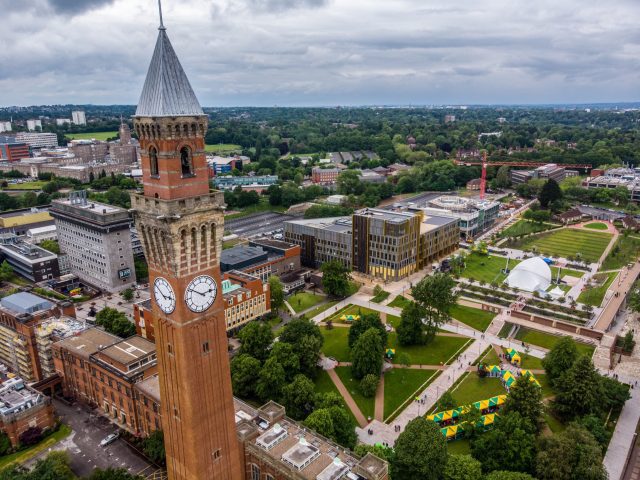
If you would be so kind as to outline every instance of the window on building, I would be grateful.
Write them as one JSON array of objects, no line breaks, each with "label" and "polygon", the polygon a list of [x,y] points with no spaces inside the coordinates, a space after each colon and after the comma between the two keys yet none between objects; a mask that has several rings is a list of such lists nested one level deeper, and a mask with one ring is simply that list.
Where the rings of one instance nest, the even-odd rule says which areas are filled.
[{"label": "window on building", "polygon": [[217,459],[221,458],[221,451],[222,450],[218,449],[214,451],[212,455],[214,460],[219,460]]},{"label": "window on building", "polygon": [[210,350],[209,343],[210,342],[207,341],[203,342],[202,347],[203,353],[208,354]]},{"label": "window on building", "polygon": [[151,147],[149,151],[150,165],[150,174],[156,176],[160,175],[159,174],[158,162],[157,151],[155,147]]},{"label": "window on building", "polygon": [[251,480],[260,480],[260,469],[257,465],[253,464],[251,464]]},{"label": "window on building", "polygon": [[180,150],[181,160],[181,169],[182,175],[194,175],[193,168],[193,161],[192,154],[190,148],[185,146]]}]

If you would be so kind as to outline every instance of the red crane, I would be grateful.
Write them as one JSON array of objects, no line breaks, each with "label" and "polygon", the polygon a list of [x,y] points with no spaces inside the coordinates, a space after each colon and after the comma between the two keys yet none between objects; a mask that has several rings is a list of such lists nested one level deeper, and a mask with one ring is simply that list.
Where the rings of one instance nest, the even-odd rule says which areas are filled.
[{"label": "red crane", "polygon": [[[487,160],[487,153],[485,150],[483,153],[482,161],[468,161],[459,159],[453,160],[456,165],[474,166],[481,165],[482,169],[480,188],[480,200],[484,200],[486,189],[486,170],[488,166],[503,166],[503,165],[515,167],[540,167],[548,164],[537,162],[516,161],[514,162],[506,161],[496,161],[489,163]],[[592,164],[559,164],[560,167],[566,168],[583,169],[587,170],[592,168]]]}]

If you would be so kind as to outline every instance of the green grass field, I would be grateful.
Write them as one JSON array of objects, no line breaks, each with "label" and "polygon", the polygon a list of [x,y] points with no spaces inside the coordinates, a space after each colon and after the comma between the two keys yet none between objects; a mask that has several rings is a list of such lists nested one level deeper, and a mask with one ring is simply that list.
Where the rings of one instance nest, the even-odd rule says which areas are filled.
[{"label": "green grass field", "polygon": [[34,181],[32,182],[28,182],[12,184],[7,184],[9,185],[3,189],[5,190],[41,190],[42,188],[47,182],[43,181]]},{"label": "green grass field", "polygon": [[543,369],[542,363],[542,359],[528,355],[527,356],[524,352],[520,355],[523,357],[521,364],[522,368],[533,370],[538,369]]},{"label": "green grass field", "polygon": [[376,310],[370,309],[369,308],[356,305],[349,304],[344,308],[336,313],[331,319],[335,323],[346,323],[339,319],[344,315],[362,315],[374,313],[379,314]]},{"label": "green grass field", "polygon": [[394,328],[397,328],[400,323],[401,319],[400,317],[393,315],[387,315],[387,323],[391,324]]},{"label": "green grass field", "polygon": [[23,464],[30,459],[41,453],[46,451],[57,443],[71,434],[73,429],[63,423],[58,430],[37,444],[27,449],[0,458],[0,470],[1,470],[15,463]]},{"label": "green grass field", "polygon": [[320,305],[312,310],[306,313],[306,317],[310,319],[311,319],[323,312],[335,306],[338,302],[336,299],[335,301],[331,301]]},{"label": "green grass field", "polygon": [[[488,284],[495,282],[501,283],[505,280],[506,276],[501,270],[505,268],[507,261],[505,257],[491,256],[487,256],[476,253],[472,253],[466,257],[465,262],[466,267],[461,273],[462,277],[486,282]],[[516,266],[519,261],[513,259],[509,261],[509,268],[511,269]]]},{"label": "green grass field", "polygon": [[348,335],[349,329],[347,328],[335,327],[329,330],[325,327],[321,327],[321,331],[324,337],[324,343],[322,348],[322,352],[325,356],[334,358],[338,361],[343,362],[347,362],[351,361],[350,354],[350,350],[348,344]]},{"label": "green grass field", "polygon": [[411,301],[401,295],[397,295],[388,305],[389,307],[404,309],[410,302]]},{"label": "green grass field", "polygon": [[387,371],[384,375],[384,418],[386,422],[392,414],[408,400],[412,400],[416,390],[426,383],[431,383],[441,372],[436,370],[402,369],[397,368]]},{"label": "green grass field", "polygon": [[525,220],[520,220],[515,223],[504,230],[498,235],[501,238],[505,238],[514,237],[520,235],[540,232],[548,230],[555,227],[554,225],[545,223],[536,223],[531,221]]},{"label": "green grass field", "polygon": [[385,291],[383,291],[376,295],[371,299],[372,302],[380,304],[378,303],[380,303],[387,299],[390,295],[390,293]]},{"label": "green grass field", "polygon": [[304,292],[300,292],[287,298],[287,301],[296,313],[299,313],[316,305],[327,298],[324,296],[316,295],[312,293]]},{"label": "green grass field", "polygon": [[464,337],[453,337],[436,335],[433,341],[427,345],[423,346],[409,346],[403,347],[398,344],[396,332],[391,332],[388,337],[389,348],[396,349],[396,355],[393,363],[397,363],[398,355],[403,352],[409,355],[410,364],[415,365],[438,365],[442,362],[444,364],[449,362],[455,354],[459,354],[463,346],[472,341]]},{"label": "green grass field", "polygon": [[256,213],[271,212],[276,212],[280,213],[284,212],[287,208],[280,206],[273,206],[269,204],[268,198],[264,197],[260,198],[260,203],[245,208],[240,210],[235,213],[231,213],[224,216],[224,219],[227,221],[248,216]]},{"label": "green grass field", "polygon": [[607,291],[617,275],[616,271],[609,273],[599,273],[594,276],[594,280],[598,279],[599,280],[606,279],[601,285],[593,287],[587,286],[587,288],[580,293],[577,300],[578,302],[597,307],[601,305]]},{"label": "green grass field", "polygon": [[[333,393],[342,399],[342,397],[337,388],[330,377],[326,371],[320,370],[315,380],[315,388],[317,393]],[[347,404],[343,402],[345,409],[355,422],[355,417],[351,411],[346,405]]]},{"label": "green grass field", "polygon": [[119,135],[117,131],[108,131],[106,132],[97,132],[77,133],[73,133],[65,134],[65,137],[71,140],[75,139],[84,140],[89,140],[94,139],[100,141],[105,141],[110,138],[115,138]]},{"label": "green grass field", "polygon": [[[528,329],[524,327],[520,327],[515,337],[515,339],[534,345],[549,349],[553,348],[557,342],[561,340],[562,336],[553,335],[535,330]],[[594,346],[579,342],[575,342],[579,353],[591,357],[595,348]],[[523,350],[521,348],[515,347],[519,351]]]},{"label": "green grass field", "polygon": [[239,153],[242,151],[242,146],[233,144],[217,144],[215,145],[206,145],[205,150],[206,152],[223,154],[234,153],[236,152]]},{"label": "green grass field", "polygon": [[608,230],[608,226],[605,224],[601,222],[593,222],[591,223],[585,224],[584,227],[585,228],[596,230]]},{"label": "green grass field", "polygon": [[573,257],[580,253],[583,259],[589,262],[596,262],[605,250],[611,238],[611,234],[602,232],[567,228],[543,234],[532,237],[516,240],[512,242],[507,242],[506,247],[532,251],[534,248],[541,254],[566,258]]},{"label": "green grass field", "polygon": [[465,405],[492,397],[498,395],[507,394],[499,378],[492,378],[486,377],[482,378],[474,372],[468,372],[466,376],[451,393],[459,406]]},{"label": "green grass field", "polygon": [[612,270],[621,268],[629,263],[636,261],[636,260],[640,254],[640,237],[620,235],[616,243],[605,260],[602,265],[602,270]]},{"label": "green grass field", "polygon": [[471,453],[470,441],[463,438],[458,440],[447,442],[447,449],[449,454],[464,455],[470,455]]},{"label": "green grass field", "polygon": [[481,362],[482,363],[484,364],[495,365],[500,363],[500,360],[494,348],[490,348],[486,354],[482,357]]},{"label": "green grass field", "polygon": [[375,402],[375,397],[369,398],[364,397],[360,392],[359,385],[359,380],[354,379],[351,374],[351,367],[336,367],[335,370],[345,386],[350,393],[363,415],[368,418],[374,416]]},{"label": "green grass field", "polygon": [[495,316],[494,313],[463,305],[456,305],[451,309],[450,314],[454,319],[466,324],[475,329],[484,332]]}]

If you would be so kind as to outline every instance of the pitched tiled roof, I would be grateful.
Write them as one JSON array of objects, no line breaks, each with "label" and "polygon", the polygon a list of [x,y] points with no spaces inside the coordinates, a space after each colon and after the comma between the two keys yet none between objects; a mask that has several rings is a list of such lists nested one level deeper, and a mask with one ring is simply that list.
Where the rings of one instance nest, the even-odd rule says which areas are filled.
[{"label": "pitched tiled roof", "polygon": [[156,46],[136,112],[135,116],[180,116],[203,115],[202,109],[174,50],[164,28],[160,28]]}]

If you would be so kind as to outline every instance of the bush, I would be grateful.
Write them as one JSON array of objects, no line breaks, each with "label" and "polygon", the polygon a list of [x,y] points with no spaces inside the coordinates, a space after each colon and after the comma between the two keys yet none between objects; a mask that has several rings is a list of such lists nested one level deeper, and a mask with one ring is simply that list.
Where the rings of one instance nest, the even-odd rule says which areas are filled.
[{"label": "bush", "polygon": [[19,437],[19,443],[21,447],[26,447],[34,445],[40,442],[43,438],[42,433],[42,428],[35,426],[37,427],[31,427],[23,432]]},{"label": "bush", "polygon": [[372,374],[369,374],[364,376],[360,383],[359,387],[361,392],[364,397],[370,398],[375,396],[378,386],[379,382],[379,378]]}]

